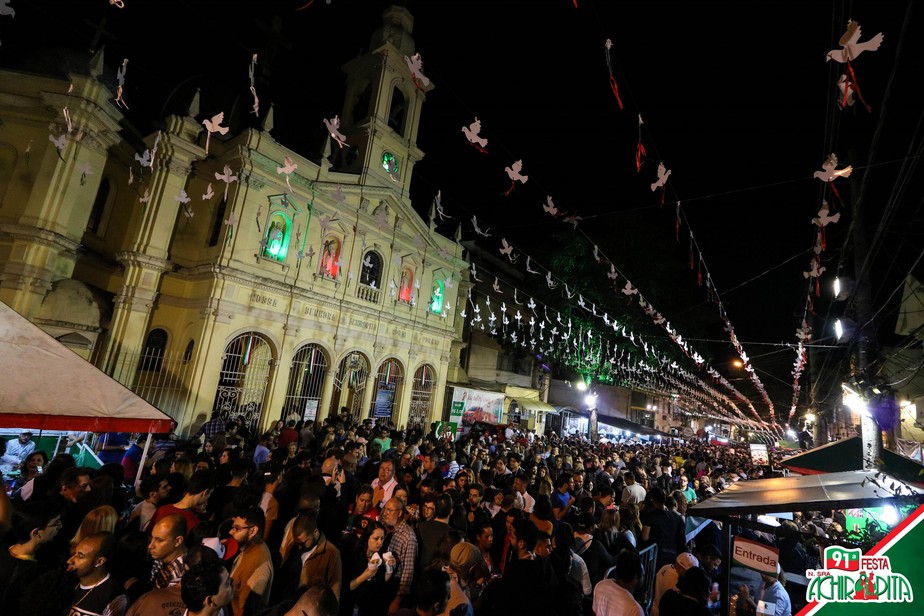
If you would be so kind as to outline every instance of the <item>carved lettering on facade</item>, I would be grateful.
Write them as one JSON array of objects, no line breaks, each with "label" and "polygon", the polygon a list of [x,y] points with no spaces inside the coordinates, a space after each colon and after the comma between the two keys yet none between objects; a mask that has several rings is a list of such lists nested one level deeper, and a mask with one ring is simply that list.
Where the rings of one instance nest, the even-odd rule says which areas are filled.
[{"label": "carved lettering on facade", "polygon": [[351,317],[348,322],[349,326],[353,327],[367,331],[372,331],[376,329],[376,324],[373,322],[366,321],[353,317]]},{"label": "carved lettering on facade", "polygon": [[321,320],[332,321],[336,321],[336,314],[330,311],[324,310],[320,308],[311,306],[306,306],[303,313],[307,316],[311,316]]},{"label": "carved lettering on facade", "polygon": [[251,304],[259,304],[268,306],[273,307],[279,307],[276,299],[271,297],[252,292],[249,299]]}]

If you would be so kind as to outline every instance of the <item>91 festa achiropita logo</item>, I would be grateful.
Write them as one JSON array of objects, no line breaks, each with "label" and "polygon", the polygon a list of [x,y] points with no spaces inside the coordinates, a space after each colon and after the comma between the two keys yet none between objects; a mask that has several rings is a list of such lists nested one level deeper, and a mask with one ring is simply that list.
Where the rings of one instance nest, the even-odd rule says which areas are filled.
[{"label": "91 festa achiropita logo", "polygon": [[824,551],[824,569],[808,569],[805,574],[808,579],[807,601],[830,602],[883,602],[896,603],[913,601],[913,589],[907,577],[901,573],[893,571],[888,556],[864,556],[859,548],[849,549],[837,546],[827,546]]}]

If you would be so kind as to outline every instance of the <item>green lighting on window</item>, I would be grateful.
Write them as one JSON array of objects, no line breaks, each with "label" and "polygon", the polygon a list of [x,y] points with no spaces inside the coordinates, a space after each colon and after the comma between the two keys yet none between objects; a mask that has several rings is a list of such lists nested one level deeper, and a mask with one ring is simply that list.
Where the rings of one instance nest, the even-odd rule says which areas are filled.
[{"label": "green lighting on window", "polygon": [[382,156],[382,166],[384,170],[388,173],[393,175],[398,173],[399,167],[399,163],[396,157],[392,153],[388,152],[384,152]]},{"label": "green lighting on window", "polygon": [[442,313],[444,300],[444,282],[440,280],[436,280],[433,285],[430,305],[429,306],[429,311],[436,314]]}]

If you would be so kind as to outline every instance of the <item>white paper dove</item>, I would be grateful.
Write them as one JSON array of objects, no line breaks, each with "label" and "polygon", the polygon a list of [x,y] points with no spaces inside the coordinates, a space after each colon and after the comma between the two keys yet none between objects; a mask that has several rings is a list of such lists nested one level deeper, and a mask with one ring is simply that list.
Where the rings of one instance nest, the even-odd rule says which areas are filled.
[{"label": "white paper dove", "polygon": [[214,197],[214,193],[211,181],[208,185],[206,192],[202,196],[202,201],[208,201]]},{"label": "white paper dove", "polygon": [[840,63],[844,63],[852,61],[865,51],[877,51],[883,41],[884,35],[880,32],[867,41],[859,42],[861,31],[860,25],[856,21],[850,20],[847,25],[847,29],[839,40],[840,49],[836,49],[828,52],[826,56],[826,60],[832,60]]},{"label": "white paper dove", "polygon": [[206,156],[209,151],[210,135],[216,132],[222,135],[228,134],[229,128],[220,124],[224,121],[224,112],[220,112],[211,118],[204,119],[202,123],[205,127],[207,132],[207,137],[205,147]]},{"label": "white paper dove", "polygon": [[484,231],[482,231],[478,225],[477,217],[473,215],[472,222],[475,232],[479,235],[483,237],[490,237],[491,235],[489,232],[490,228]]},{"label": "white paper dove", "polygon": [[657,174],[657,180],[649,186],[653,192],[659,188],[663,189],[665,185],[667,180],[671,173],[671,170],[668,169],[667,170],[663,163],[659,163]]},{"label": "white paper dove", "polygon": [[513,246],[509,245],[506,239],[502,237],[501,242],[502,246],[499,250],[500,253],[507,256],[511,263],[516,263],[516,257],[513,253]]},{"label": "white paper dove", "polygon": [[117,86],[115,102],[128,110],[128,106],[123,99],[125,78],[127,69],[128,59],[126,58],[117,70]]},{"label": "white paper dove", "polygon": [[285,175],[287,187],[291,193],[292,190],[290,180],[291,174],[297,170],[298,166],[292,159],[290,156],[285,156],[284,163],[283,165],[277,167],[277,174]]},{"label": "white paper dove", "polygon": [[511,182],[511,186],[504,194],[505,196],[510,194],[515,188],[516,182],[520,182],[524,184],[528,181],[528,176],[521,174],[522,166],[523,165],[522,160],[517,160],[509,166],[505,167],[505,171]]},{"label": "white paper dove", "polygon": [[215,179],[219,180],[225,183],[224,198],[227,201],[228,191],[229,185],[237,180],[238,176],[233,174],[230,165],[225,165],[222,173],[215,172]]},{"label": "white paper dove", "polygon": [[542,206],[544,211],[550,214],[551,216],[556,217],[559,212],[558,208],[554,205],[553,200],[551,196],[547,196],[546,203]]},{"label": "white paper dove", "polygon": [[480,120],[476,117],[473,123],[466,127],[464,125],[461,130],[470,144],[482,153],[487,153],[486,147],[488,143],[487,139],[479,135],[482,127]]},{"label": "white paper dove", "polygon": [[831,223],[835,223],[839,221],[841,215],[839,212],[833,215],[829,215],[829,209],[827,203],[824,203],[818,213],[817,217],[812,219],[812,223],[819,227],[824,227]]},{"label": "white paper dove", "polygon": [[347,146],[346,137],[339,131],[340,123],[339,115],[336,115],[329,120],[325,118],[323,122],[330,135],[338,145],[341,148]]},{"label": "white paper dove", "polygon": [[848,166],[841,169],[836,169],[838,162],[836,155],[832,152],[822,165],[822,170],[814,172],[813,177],[825,182],[831,182],[840,177],[847,178],[852,172],[852,166]]},{"label": "white paper dove", "polygon": [[428,88],[431,84],[430,80],[426,77],[422,71],[422,66],[423,62],[419,52],[409,57],[405,55],[405,61],[414,79],[415,84],[420,89]]},{"label": "white paper dove", "polygon": [[251,112],[258,116],[259,116],[259,99],[255,87],[255,71],[257,63],[258,54],[253,54],[251,61],[248,67],[248,72],[250,87],[250,91],[254,100]]}]

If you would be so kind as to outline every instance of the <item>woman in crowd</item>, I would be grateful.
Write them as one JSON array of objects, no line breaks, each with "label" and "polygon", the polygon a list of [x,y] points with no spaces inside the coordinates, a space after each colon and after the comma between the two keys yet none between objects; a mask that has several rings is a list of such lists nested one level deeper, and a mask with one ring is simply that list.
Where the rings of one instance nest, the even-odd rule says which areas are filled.
[{"label": "woman in crowd", "polygon": [[358,612],[357,616],[386,616],[391,601],[397,591],[397,580],[393,576],[396,560],[390,554],[387,558],[381,553],[386,534],[385,528],[380,522],[371,521],[354,549],[343,555],[343,583],[340,604],[340,616],[352,616],[354,609]]},{"label": "woman in crowd", "polygon": [[379,512],[373,505],[373,497],[374,491],[371,484],[364,484],[358,488],[355,501],[348,506],[347,511],[347,523],[344,531],[345,535],[352,533],[357,539],[363,535],[370,522],[375,521],[378,517]]},{"label": "woman in crowd", "polygon": [[83,519],[75,535],[70,541],[70,552],[72,555],[78,544],[86,537],[97,532],[105,532],[114,533],[118,519],[118,515],[115,509],[109,505],[103,505],[90,510]]},{"label": "woman in crowd", "polygon": [[620,529],[624,534],[626,538],[633,546],[637,547],[642,529],[642,524],[640,518],[639,504],[632,503],[625,506],[621,511],[620,518]]},{"label": "woman in crowd", "polygon": [[581,557],[577,555],[573,549],[574,533],[572,526],[566,522],[562,522],[556,530],[553,536],[553,547],[549,560],[559,582],[556,591],[553,595],[556,602],[557,613],[579,616],[584,613],[585,600],[591,596],[593,589],[586,564]]},{"label": "woman in crowd", "polygon": [[46,453],[41,450],[35,450],[25,458],[21,467],[21,473],[16,479],[13,488],[13,497],[18,497],[24,500],[28,500],[32,493],[34,486],[34,480],[41,475],[48,464],[48,458]]},{"label": "woman in crowd", "polygon": [[614,507],[606,509],[602,512],[600,522],[594,533],[594,538],[602,544],[611,555],[615,558],[622,549],[629,549],[636,552],[635,545],[629,540],[625,532],[620,529],[621,520],[619,510]]},{"label": "woman in crowd", "polygon": [[528,519],[534,523],[539,531],[552,535],[554,516],[550,498],[546,495],[540,495],[536,497],[533,511],[529,514]]}]

